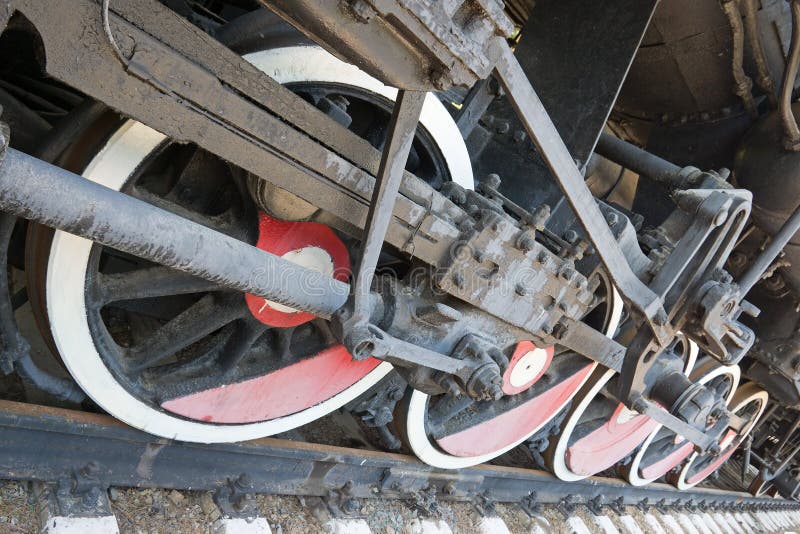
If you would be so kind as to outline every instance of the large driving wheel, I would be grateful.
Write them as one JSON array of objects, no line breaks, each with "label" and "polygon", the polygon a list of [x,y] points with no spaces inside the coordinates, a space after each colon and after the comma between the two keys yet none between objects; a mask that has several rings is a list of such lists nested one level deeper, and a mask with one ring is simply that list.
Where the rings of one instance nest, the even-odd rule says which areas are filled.
[{"label": "large driving wheel", "polygon": [[[77,382],[99,406],[132,426],[167,438],[203,442],[238,441],[282,432],[317,419],[367,391],[391,370],[391,365],[372,359],[355,362],[331,333],[326,321],[255,297],[226,290],[204,281],[118,252],[63,232],[50,233],[40,228],[30,231],[34,243],[29,246],[30,285],[36,285],[41,296],[38,315],[64,364]],[[88,179],[139,198],[295,262],[345,281],[350,274],[351,240],[313,219],[313,207],[302,217],[284,221],[279,204],[273,213],[264,212],[252,199],[259,180],[195,146],[175,144],[155,130],[130,120],[115,126],[81,173]],[[337,120],[346,114],[348,128],[380,148],[396,92],[314,46],[290,46],[249,54],[247,59],[313,104],[334,103]],[[464,143],[452,118],[433,95],[424,106],[408,169],[435,186],[452,179],[467,187],[472,187],[471,167]]]}]

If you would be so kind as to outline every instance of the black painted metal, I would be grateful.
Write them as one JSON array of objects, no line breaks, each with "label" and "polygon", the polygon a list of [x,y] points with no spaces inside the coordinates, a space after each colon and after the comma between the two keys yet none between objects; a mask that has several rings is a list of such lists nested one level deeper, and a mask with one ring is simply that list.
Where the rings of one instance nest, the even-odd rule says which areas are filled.
[{"label": "black painted metal", "polygon": [[793,212],[780,229],[772,238],[769,243],[741,278],[739,282],[742,294],[747,294],[752,287],[759,281],[764,273],[785,247],[792,239],[800,228],[800,207]]},{"label": "black painted metal", "polygon": [[634,488],[619,480],[596,478],[570,483],[560,481],[545,472],[485,465],[456,471],[436,470],[407,456],[288,441],[268,438],[244,443],[203,445],[160,439],[126,426],[110,417],[0,400],[0,479],[51,481],[71,477],[75,471],[91,463],[97,484],[108,486],[214,490],[245,474],[251,483],[253,493],[324,496],[331,490],[351,484],[350,496],[361,498],[409,498],[425,487],[436,487],[438,497],[445,500],[470,500],[485,493],[497,502],[522,502],[535,492],[537,502],[558,503],[568,494],[574,495],[576,503],[586,502],[601,495],[608,501],[622,498],[625,504],[638,504],[645,498],[670,504],[688,500],[735,504],[771,505],[777,502],[773,499],[754,498],[742,493],[700,487],[678,493],[672,486],[656,484],[643,488]]},{"label": "black painted metal", "polygon": [[615,0],[599,2],[587,2],[580,0],[538,0],[522,33],[523,37],[515,50],[515,54],[575,160],[586,163],[604,126],[657,4],[657,0]]},{"label": "black painted metal", "polygon": [[[522,32],[522,37],[515,49],[515,54],[572,156],[582,167],[586,164],[611,110],[655,8],[657,1],[617,0],[606,2],[586,2],[579,0],[545,0],[536,2]],[[561,196],[553,192],[551,174],[539,154],[531,152],[525,154],[525,162],[517,162],[518,153],[529,149],[526,140],[511,146],[510,150],[502,144],[493,144],[492,150],[498,157],[486,156],[486,163],[478,167],[503,176],[505,194],[530,209],[542,202],[554,203]],[[522,129],[517,120],[512,118],[510,131],[522,134]]]},{"label": "black painted metal", "polygon": [[682,176],[682,168],[668,161],[610,134],[602,133],[599,138],[596,149],[597,153],[625,167],[660,183],[679,188],[687,185],[685,176]]}]

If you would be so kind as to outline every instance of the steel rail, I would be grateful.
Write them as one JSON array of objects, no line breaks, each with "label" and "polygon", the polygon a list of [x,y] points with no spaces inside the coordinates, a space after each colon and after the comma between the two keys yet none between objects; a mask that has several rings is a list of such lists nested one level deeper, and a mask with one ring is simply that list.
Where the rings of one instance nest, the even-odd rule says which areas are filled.
[{"label": "steel rail", "polygon": [[325,497],[330,491],[347,487],[347,495],[354,498],[408,499],[427,489],[435,489],[437,498],[453,501],[469,501],[481,495],[498,502],[531,504],[533,492],[537,503],[559,503],[569,494],[575,504],[586,503],[600,496],[606,502],[616,501],[620,504],[637,505],[645,499],[652,505],[681,506],[691,502],[719,506],[800,506],[795,503],[705,487],[680,492],[671,486],[656,484],[637,488],[618,480],[596,477],[577,482],[564,482],[543,471],[487,465],[453,471],[436,469],[403,455],[268,438],[239,443],[207,445],[166,440],[134,429],[108,416],[2,400],[0,404],[0,479],[44,481],[68,480],[90,471],[92,483],[100,487],[118,486],[123,487],[215,490],[234,480],[248,480],[248,493],[259,493]]}]

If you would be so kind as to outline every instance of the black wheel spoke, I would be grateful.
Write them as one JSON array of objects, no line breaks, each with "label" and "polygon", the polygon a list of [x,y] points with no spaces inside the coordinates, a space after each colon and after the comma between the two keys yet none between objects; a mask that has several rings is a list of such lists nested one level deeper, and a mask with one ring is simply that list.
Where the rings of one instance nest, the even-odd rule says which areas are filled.
[{"label": "black wheel spoke", "polygon": [[213,212],[216,206],[225,195],[226,188],[223,184],[231,179],[229,167],[224,161],[195,146],[191,152],[184,155],[185,160],[175,182],[170,190],[164,197],[168,201],[176,203],[182,206],[192,206],[194,212],[204,213]]},{"label": "black wheel spoke", "polygon": [[329,322],[323,319],[317,318],[312,321],[313,325],[322,338],[325,345],[327,346],[331,346],[339,343],[338,339],[335,336],[331,329]]},{"label": "black wheel spoke", "polygon": [[220,298],[210,294],[205,296],[152,334],[148,340],[140,345],[131,348],[128,352],[130,359],[126,366],[132,372],[137,372],[154,366],[192,344],[235,320],[244,316],[247,312],[243,297],[237,295]]},{"label": "black wheel spoke", "polygon": [[246,318],[239,322],[225,346],[221,355],[221,367],[223,373],[227,373],[233,370],[242,360],[256,341],[261,337],[269,327],[253,318]]},{"label": "black wheel spoke", "polygon": [[142,188],[135,188],[133,194],[137,198],[157,207],[176,214],[184,218],[196,223],[221,232],[238,239],[244,239],[248,236],[244,235],[245,230],[240,225],[234,224],[224,213],[217,216],[211,216],[200,214],[182,206],[177,203],[158,196]]},{"label": "black wheel spoke", "polygon": [[166,267],[151,267],[123,273],[105,274],[98,275],[96,303],[102,306],[110,303],[128,300],[142,299],[214,291],[222,289],[219,285],[201,278]]},{"label": "black wheel spoke", "polygon": [[288,361],[292,358],[291,343],[295,329],[293,326],[288,328],[281,328],[274,331],[274,347],[280,361]]}]

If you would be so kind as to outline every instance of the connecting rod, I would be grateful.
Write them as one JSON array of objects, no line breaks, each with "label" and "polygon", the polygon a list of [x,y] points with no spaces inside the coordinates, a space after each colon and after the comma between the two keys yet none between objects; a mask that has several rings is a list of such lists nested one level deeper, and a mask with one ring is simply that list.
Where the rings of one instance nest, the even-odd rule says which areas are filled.
[{"label": "connecting rod", "polygon": [[347,301],[349,285],[318,272],[300,266],[224,234],[142,201],[106,187],[13,149],[7,147],[0,170],[0,210],[85,238],[124,252],[218,283],[222,286],[248,293],[323,317],[329,317]]}]

